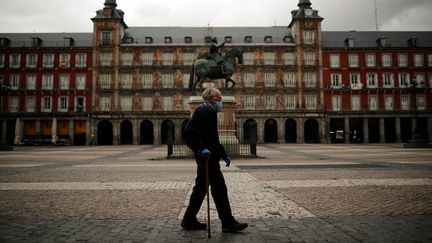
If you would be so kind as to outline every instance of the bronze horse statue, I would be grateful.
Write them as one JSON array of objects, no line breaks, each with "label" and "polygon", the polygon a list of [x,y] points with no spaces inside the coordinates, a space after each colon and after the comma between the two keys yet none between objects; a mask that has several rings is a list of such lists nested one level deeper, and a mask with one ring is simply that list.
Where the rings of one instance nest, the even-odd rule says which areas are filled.
[{"label": "bronze horse statue", "polygon": [[[197,85],[199,84],[199,87],[202,88],[202,82],[206,80],[207,78],[212,79],[225,79],[225,86],[226,90],[231,89],[235,86],[236,82],[231,78],[234,72],[236,63],[236,58],[238,59],[238,63],[241,64],[243,63],[243,53],[240,49],[234,48],[228,51],[223,57],[224,61],[224,73],[221,69],[216,62],[211,59],[199,59],[195,61],[192,66],[189,82],[189,90],[194,91]],[[195,81],[194,79],[196,74],[197,78]],[[233,85],[228,86],[230,82]]]}]

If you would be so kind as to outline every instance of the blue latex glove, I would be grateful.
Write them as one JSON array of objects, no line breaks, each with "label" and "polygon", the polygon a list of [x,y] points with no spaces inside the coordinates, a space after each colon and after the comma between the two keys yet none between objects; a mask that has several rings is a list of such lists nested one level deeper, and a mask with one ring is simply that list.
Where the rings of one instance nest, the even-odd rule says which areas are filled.
[{"label": "blue latex glove", "polygon": [[200,156],[206,159],[210,157],[211,153],[207,148],[204,149],[199,152],[199,154]]},{"label": "blue latex glove", "polygon": [[227,156],[222,159],[225,161],[226,165],[226,167],[229,167],[231,163],[231,160],[229,156]]}]

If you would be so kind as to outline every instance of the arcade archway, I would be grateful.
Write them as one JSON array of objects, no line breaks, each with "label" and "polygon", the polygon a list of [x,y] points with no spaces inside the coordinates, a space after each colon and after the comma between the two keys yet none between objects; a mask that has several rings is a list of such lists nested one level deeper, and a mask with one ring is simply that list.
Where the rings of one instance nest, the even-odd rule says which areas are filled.
[{"label": "arcade archway", "polygon": [[106,120],[102,120],[104,121],[100,121],[97,126],[97,144],[100,145],[113,145],[113,127],[112,123]]}]

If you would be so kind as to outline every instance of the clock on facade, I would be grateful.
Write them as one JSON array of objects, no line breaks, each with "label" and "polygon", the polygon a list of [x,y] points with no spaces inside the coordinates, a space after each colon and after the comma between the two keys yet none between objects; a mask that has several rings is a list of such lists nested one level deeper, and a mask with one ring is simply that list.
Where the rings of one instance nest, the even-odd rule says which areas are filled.
[{"label": "clock on facade", "polygon": [[313,10],[311,9],[305,9],[305,15],[308,16],[312,16],[313,12]]}]

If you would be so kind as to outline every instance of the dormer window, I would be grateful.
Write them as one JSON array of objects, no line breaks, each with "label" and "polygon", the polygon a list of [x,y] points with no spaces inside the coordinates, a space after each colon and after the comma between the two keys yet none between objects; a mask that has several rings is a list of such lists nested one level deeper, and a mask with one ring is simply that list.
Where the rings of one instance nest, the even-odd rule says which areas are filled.
[{"label": "dormer window", "polygon": [[167,44],[171,44],[172,42],[172,37],[165,37],[164,39],[164,43]]},{"label": "dormer window", "polygon": [[345,43],[347,48],[354,48],[354,43],[355,45],[354,40],[354,38],[350,37],[346,39],[345,38]]},{"label": "dormer window", "polygon": [[42,45],[42,39],[41,39],[38,37],[32,37],[32,47],[34,48],[41,47]]},{"label": "dormer window", "polygon": [[388,45],[387,39],[386,37],[382,37],[377,40],[378,44],[379,47],[382,48],[387,47]]},{"label": "dormer window", "polygon": [[127,36],[129,37],[125,37],[123,40],[124,43],[127,44],[133,44],[134,40],[133,37]]},{"label": "dormer window", "polygon": [[410,38],[408,41],[409,48],[410,47],[414,48],[418,46],[417,45],[418,38],[416,37],[412,37],[414,38]]},{"label": "dormer window", "polygon": [[283,38],[283,42],[286,43],[292,43],[293,41],[293,40],[292,36],[286,36]]},{"label": "dormer window", "polygon": [[265,36],[264,41],[266,43],[272,43],[272,36]]},{"label": "dormer window", "polygon": [[205,36],[205,43],[207,43],[207,44],[211,42],[212,37],[210,36]]},{"label": "dormer window", "polygon": [[226,44],[227,43],[232,43],[232,36],[225,36],[224,40]]},{"label": "dormer window", "polygon": [[145,44],[152,44],[153,42],[153,38],[151,37],[145,37]]},{"label": "dormer window", "polygon": [[244,38],[244,42],[247,43],[252,43],[252,36],[245,36]]},{"label": "dormer window", "polygon": [[75,40],[73,38],[69,37],[64,37],[64,46],[67,47],[73,47],[75,42]]},{"label": "dormer window", "polygon": [[190,36],[186,36],[184,39],[185,43],[189,44],[192,43],[192,37]]},{"label": "dormer window", "polygon": [[6,38],[0,38],[0,47],[6,48],[4,47],[10,47],[10,43],[11,43],[10,39]]}]

